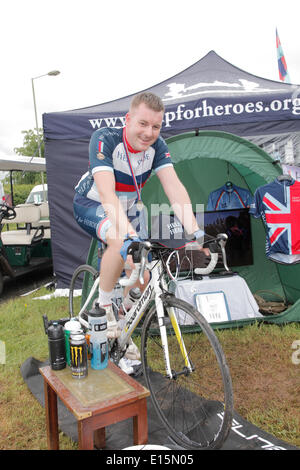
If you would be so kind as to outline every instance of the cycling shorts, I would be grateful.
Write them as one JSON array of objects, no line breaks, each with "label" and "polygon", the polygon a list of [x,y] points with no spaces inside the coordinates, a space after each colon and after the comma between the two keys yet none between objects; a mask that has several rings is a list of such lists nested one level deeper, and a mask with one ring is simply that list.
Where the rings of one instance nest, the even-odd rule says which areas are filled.
[{"label": "cycling shorts", "polygon": [[[79,226],[94,238],[102,242],[107,243],[106,236],[107,231],[112,225],[101,203],[87,198],[76,193],[74,197],[73,205],[74,215],[75,219]],[[133,228],[136,232],[138,237],[144,240],[148,238],[147,222],[145,210],[139,211],[136,206],[134,201],[129,210],[125,211],[127,217]]]}]

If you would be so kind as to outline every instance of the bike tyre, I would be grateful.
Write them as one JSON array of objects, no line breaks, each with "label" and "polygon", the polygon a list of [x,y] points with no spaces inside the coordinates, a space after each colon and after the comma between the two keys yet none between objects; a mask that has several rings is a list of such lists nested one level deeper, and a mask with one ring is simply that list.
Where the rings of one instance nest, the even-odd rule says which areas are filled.
[{"label": "bike tyre", "polygon": [[[77,288],[78,281],[83,283],[82,284],[81,307],[88,295],[88,293],[92,285],[90,285],[90,280],[94,281],[99,275],[98,271],[90,265],[85,264],[77,267],[73,273],[70,285],[69,296],[69,313],[70,317],[77,317],[79,312],[74,312],[74,292]],[[80,281],[80,277],[83,277],[82,281],[81,281]]]}]

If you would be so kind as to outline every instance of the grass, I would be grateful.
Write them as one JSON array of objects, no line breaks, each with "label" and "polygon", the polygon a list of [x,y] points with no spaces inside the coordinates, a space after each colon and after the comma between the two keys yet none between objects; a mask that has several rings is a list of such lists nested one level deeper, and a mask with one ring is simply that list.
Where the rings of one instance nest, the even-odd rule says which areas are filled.
[{"label": "grass", "polygon": [[300,323],[282,326],[262,324],[255,324],[243,329],[227,330],[218,333],[221,342],[228,362],[232,377],[235,399],[235,410],[249,421],[280,439],[300,447],[300,364],[294,364],[292,358],[293,351],[292,346],[294,342],[300,338]]},{"label": "grass", "polygon": [[[286,442],[300,447],[300,364],[294,364],[292,360],[292,343],[300,339],[300,323],[295,323],[283,326],[260,324],[255,324],[239,329],[222,330],[217,333],[224,349],[232,375],[235,398],[235,410],[246,419],[267,432]],[[0,341],[5,342],[6,358],[5,364],[0,365],[0,449],[34,450],[47,448],[44,410],[28,389],[20,373],[20,366],[27,358],[32,356],[40,360],[45,360],[48,356],[48,345],[41,316],[46,313],[49,319],[56,319],[68,316],[68,298],[53,298],[49,301],[33,299],[49,293],[45,288],[36,293],[0,304]],[[63,449],[76,449],[78,445],[61,433],[59,446]]]},{"label": "grass", "polygon": [[[34,295],[27,297],[20,297],[0,305],[0,340],[5,342],[6,359],[5,364],[0,365],[0,449],[21,450],[28,450],[47,449],[47,443],[45,429],[45,415],[42,407],[28,389],[20,373],[20,366],[27,358],[32,356],[40,360],[45,360],[48,356],[48,344],[43,325],[42,316],[45,312],[49,319],[58,319],[68,315],[67,298],[50,299],[52,301],[39,300],[33,301]],[[77,444],[72,442],[68,437],[61,434],[60,439],[60,448],[65,449],[77,448]],[[35,296],[48,294],[47,289],[42,289]]]}]

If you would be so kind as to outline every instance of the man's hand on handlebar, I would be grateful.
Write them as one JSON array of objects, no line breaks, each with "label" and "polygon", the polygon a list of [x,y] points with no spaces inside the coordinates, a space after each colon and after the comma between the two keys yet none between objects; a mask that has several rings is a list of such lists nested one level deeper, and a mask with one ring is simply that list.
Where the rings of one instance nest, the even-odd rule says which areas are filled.
[{"label": "man's hand on handlebar", "polygon": [[134,236],[128,237],[125,238],[122,246],[120,251],[120,255],[121,255],[124,261],[126,261],[128,256],[128,261],[132,263],[132,256],[134,253],[134,249],[138,248],[139,243],[143,241],[137,236],[135,234]]},{"label": "man's hand on handlebar", "polygon": [[[128,279],[127,281],[122,278],[119,283],[123,286],[133,286],[135,285],[143,290],[142,286],[147,284],[149,280],[149,276],[145,270],[146,266],[147,253],[149,252],[150,247],[150,243],[142,240],[136,236],[132,236],[134,237],[126,238],[120,251],[120,253],[123,259],[127,264],[131,270],[130,274],[126,272]],[[134,283],[138,282],[138,284]]]},{"label": "man's hand on handlebar", "polygon": [[198,249],[200,251],[204,253],[206,257],[209,257],[210,255],[210,249],[199,244]]},{"label": "man's hand on handlebar", "polygon": [[193,237],[195,241],[196,241],[198,246],[198,250],[203,252],[204,253],[206,257],[210,257],[210,249],[207,247],[203,247],[204,239],[204,232],[200,229],[193,233]]}]

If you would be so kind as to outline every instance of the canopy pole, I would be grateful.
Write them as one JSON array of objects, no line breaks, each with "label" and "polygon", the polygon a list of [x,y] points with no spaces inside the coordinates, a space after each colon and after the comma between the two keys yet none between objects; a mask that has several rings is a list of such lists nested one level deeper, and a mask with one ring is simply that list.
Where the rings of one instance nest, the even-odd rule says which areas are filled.
[{"label": "canopy pole", "polygon": [[12,175],[13,171],[11,169],[10,174],[10,184],[11,200],[11,204],[13,208],[14,205],[13,189],[13,180]]}]

